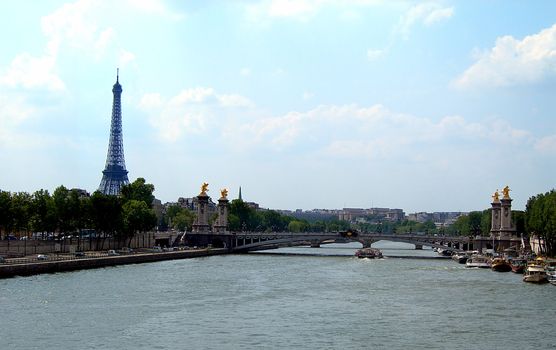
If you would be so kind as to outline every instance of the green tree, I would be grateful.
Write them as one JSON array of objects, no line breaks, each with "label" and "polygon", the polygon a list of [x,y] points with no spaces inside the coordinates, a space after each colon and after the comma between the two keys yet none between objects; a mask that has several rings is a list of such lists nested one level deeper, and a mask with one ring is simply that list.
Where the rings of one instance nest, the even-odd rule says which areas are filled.
[{"label": "green tree", "polygon": [[184,231],[188,230],[191,231],[193,223],[195,216],[189,209],[182,207],[178,205],[172,205],[168,207],[166,213],[166,217],[168,221],[168,225],[172,228],[180,231]]},{"label": "green tree", "polygon": [[534,196],[529,199],[526,207],[524,224],[525,222],[525,228],[529,235],[534,234],[545,241],[546,249],[546,253],[551,256],[556,255],[556,191],[552,189],[552,191]]},{"label": "green tree", "polygon": [[308,226],[307,223],[299,220],[292,220],[288,225],[288,231],[296,233],[305,232]]},{"label": "green tree", "polygon": [[52,197],[56,209],[57,227],[61,235],[62,234],[72,232],[76,230],[76,220],[73,216],[72,209],[70,205],[70,192],[67,188],[63,186],[58,186],[53,193]]},{"label": "green tree", "polygon": [[10,192],[4,191],[0,191],[0,239],[4,238],[3,237],[3,233],[5,235],[11,230],[13,226],[12,203],[12,196]]},{"label": "green tree", "polygon": [[122,207],[123,230],[117,233],[118,239],[129,239],[129,243],[137,232],[144,232],[150,230],[156,225],[157,219],[153,210],[143,201],[136,200],[132,199],[125,202]]},{"label": "green tree", "polygon": [[25,192],[17,192],[12,195],[11,207],[11,211],[13,216],[13,228],[18,232],[22,232],[28,233],[30,224],[31,208],[32,198],[31,200],[31,195]]},{"label": "green tree", "polygon": [[42,233],[55,231],[57,219],[56,210],[53,200],[48,191],[44,190],[39,190],[34,193],[32,197],[31,204],[30,219],[31,227],[33,231]]},{"label": "green tree", "polygon": [[192,229],[192,225],[194,221],[194,216],[192,212],[186,209],[184,209],[184,210],[180,212],[174,217],[174,221],[172,222],[172,226],[173,228],[178,230],[179,231],[187,231],[185,230],[191,231]]},{"label": "green tree", "polygon": [[124,202],[131,200],[136,200],[145,202],[149,208],[152,208],[152,204],[155,197],[154,197],[153,193],[155,189],[154,184],[147,184],[144,178],[137,178],[134,182],[122,187],[121,192],[121,196]]},{"label": "green tree", "polygon": [[481,233],[483,236],[487,236],[490,234],[492,218],[492,211],[491,209],[483,210],[483,214],[481,218]]},{"label": "green tree", "polygon": [[[118,196],[105,195],[97,190],[91,197],[91,217],[94,230],[95,229],[102,239],[97,241],[97,249],[102,249],[104,243],[104,239],[108,236],[115,235],[123,230],[124,223],[123,225],[122,201]],[[100,241],[100,248],[98,245]]]},{"label": "green tree", "polygon": [[[260,221],[260,217],[257,217],[255,210],[242,200],[236,199],[231,201],[229,211],[229,218],[228,223],[230,230],[245,231],[254,231],[259,225]],[[234,227],[236,223],[229,220],[233,217],[237,217],[238,221],[238,227]]]}]

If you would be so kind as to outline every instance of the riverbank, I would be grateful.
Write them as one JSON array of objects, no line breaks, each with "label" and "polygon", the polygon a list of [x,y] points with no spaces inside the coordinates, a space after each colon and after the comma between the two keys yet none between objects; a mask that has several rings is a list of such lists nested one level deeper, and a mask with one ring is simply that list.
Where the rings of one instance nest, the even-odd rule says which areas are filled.
[{"label": "riverbank", "polygon": [[229,251],[225,249],[194,249],[168,252],[144,253],[135,253],[127,255],[92,257],[84,257],[68,260],[40,261],[10,264],[0,264],[0,278],[6,278],[18,276],[26,276],[38,274],[70,271],[99,268],[111,266],[152,262],[168,260],[193,258],[225,254]]}]

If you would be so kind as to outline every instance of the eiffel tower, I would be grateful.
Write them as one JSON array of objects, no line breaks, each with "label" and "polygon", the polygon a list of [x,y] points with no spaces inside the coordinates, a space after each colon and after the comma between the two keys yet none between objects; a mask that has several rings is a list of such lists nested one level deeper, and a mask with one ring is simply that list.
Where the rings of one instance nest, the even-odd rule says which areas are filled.
[{"label": "eiffel tower", "polygon": [[112,89],[113,95],[113,102],[109,144],[105,168],[103,172],[103,176],[98,190],[107,195],[119,195],[123,186],[129,184],[124,156],[122,131],[121,98],[122,88],[119,82],[119,68],[117,74],[117,80]]}]

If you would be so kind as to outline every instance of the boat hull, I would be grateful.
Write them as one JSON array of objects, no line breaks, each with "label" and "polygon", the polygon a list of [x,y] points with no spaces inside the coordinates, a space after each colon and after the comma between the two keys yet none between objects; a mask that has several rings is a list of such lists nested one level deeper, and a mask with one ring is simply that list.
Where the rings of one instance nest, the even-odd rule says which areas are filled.
[{"label": "boat hull", "polygon": [[382,252],[380,250],[372,248],[362,248],[364,249],[357,250],[355,254],[355,256],[362,259],[362,258],[373,259],[378,259],[383,258]]},{"label": "boat hull", "polygon": [[524,282],[534,283],[538,283],[540,284],[544,283],[548,283],[548,280],[546,276],[534,275],[530,275],[528,276],[524,276],[523,279]]},{"label": "boat hull", "polygon": [[498,272],[508,272],[512,270],[511,265],[506,261],[502,259],[494,259],[491,266],[492,270]]},{"label": "boat hull", "polygon": [[468,259],[466,263],[466,267],[471,268],[491,268],[491,263],[489,259],[483,256],[479,255],[473,255]]},{"label": "boat hull", "polygon": [[525,267],[523,266],[512,265],[511,268],[512,272],[516,273],[523,274],[524,272]]},{"label": "boat hull", "polygon": [[526,268],[525,273],[523,277],[523,281],[525,282],[534,283],[548,283],[548,276],[543,266],[535,265],[531,265]]}]

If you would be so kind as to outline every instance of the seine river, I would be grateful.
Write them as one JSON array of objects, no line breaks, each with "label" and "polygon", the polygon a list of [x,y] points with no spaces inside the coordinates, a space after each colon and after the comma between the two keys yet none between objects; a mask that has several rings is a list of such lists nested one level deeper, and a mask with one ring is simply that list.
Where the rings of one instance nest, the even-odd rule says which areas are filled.
[{"label": "seine river", "polygon": [[[178,260],[0,280],[0,349],[280,349],[556,349],[556,287],[551,285],[535,285],[523,283],[520,276],[512,273],[497,273],[487,270],[468,269],[450,260],[428,260],[387,258],[380,261],[352,258],[356,245],[337,245],[321,248],[290,248],[277,250],[282,252],[320,254],[324,256],[277,255],[261,253]],[[380,242],[373,246],[383,249],[384,255],[436,255],[431,251],[413,251],[407,244]]]}]

